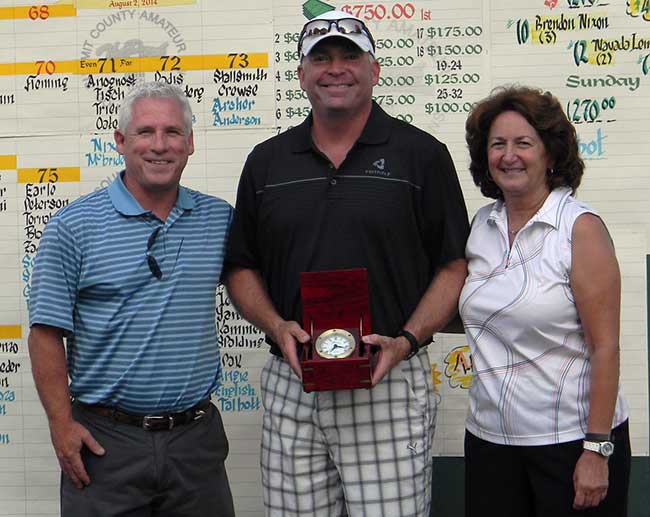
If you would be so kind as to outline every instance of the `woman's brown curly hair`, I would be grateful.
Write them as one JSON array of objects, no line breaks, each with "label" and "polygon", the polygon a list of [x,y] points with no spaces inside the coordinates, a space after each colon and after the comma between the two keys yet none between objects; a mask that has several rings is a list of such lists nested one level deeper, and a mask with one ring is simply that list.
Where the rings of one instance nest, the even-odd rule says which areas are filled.
[{"label": "woman's brown curly hair", "polygon": [[471,158],[470,169],[474,182],[485,196],[495,199],[503,199],[503,193],[489,175],[487,159],[487,141],[490,128],[496,117],[507,110],[519,113],[538,133],[543,143],[547,154],[553,164],[553,171],[547,170],[546,179],[550,190],[563,186],[570,187],[574,194],[579,185],[584,171],[584,164],[579,154],[579,146],[575,129],[566,116],[558,100],[548,92],[533,88],[521,86],[507,86],[497,88],[485,99],[477,103],[470,113],[466,123],[466,138]]}]

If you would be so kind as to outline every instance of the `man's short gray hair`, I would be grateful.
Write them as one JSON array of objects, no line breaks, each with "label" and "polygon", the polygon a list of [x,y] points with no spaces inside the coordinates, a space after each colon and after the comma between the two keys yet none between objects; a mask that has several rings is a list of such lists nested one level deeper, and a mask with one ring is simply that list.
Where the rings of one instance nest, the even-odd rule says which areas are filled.
[{"label": "man's short gray hair", "polygon": [[136,102],[145,98],[159,98],[176,100],[181,108],[183,115],[184,123],[188,136],[192,129],[192,111],[188,99],[184,93],[178,86],[167,84],[163,82],[146,82],[136,86],[128,92],[120,107],[118,118],[118,131],[124,133],[131,121],[133,107]]}]

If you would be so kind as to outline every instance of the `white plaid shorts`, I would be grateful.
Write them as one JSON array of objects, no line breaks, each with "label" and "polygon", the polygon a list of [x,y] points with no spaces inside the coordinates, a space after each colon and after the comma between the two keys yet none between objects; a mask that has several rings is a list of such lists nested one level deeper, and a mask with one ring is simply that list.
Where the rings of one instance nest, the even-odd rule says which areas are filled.
[{"label": "white plaid shorts", "polygon": [[263,495],[267,515],[274,517],[366,517],[371,516],[400,517],[428,517],[430,510],[432,463],[431,447],[435,425],[436,405],[427,352],[423,350],[417,356],[396,366],[379,385],[369,390],[348,390],[305,393],[299,380],[284,360],[271,355],[262,372],[261,381],[264,410],[261,456]]}]

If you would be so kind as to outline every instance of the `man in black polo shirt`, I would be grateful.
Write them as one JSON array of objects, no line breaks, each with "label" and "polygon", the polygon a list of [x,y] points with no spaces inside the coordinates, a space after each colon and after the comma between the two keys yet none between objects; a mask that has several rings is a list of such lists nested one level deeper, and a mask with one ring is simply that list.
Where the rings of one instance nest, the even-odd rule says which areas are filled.
[{"label": "man in black polo shirt", "polygon": [[[374,57],[375,44],[365,24],[346,13],[333,11],[307,22],[301,35],[299,78],[312,106],[312,113],[301,125],[256,146],[248,158],[240,180],[236,209],[227,252],[227,291],[242,315],[265,332],[273,354],[262,371],[264,414],[262,446],[262,477],[267,514],[281,516],[348,515],[429,516],[435,402],[427,352],[419,348],[455,314],[459,293],[466,275],[464,248],[468,230],[467,213],[454,167],[446,147],[429,134],[387,115],[371,98],[381,69]],[[370,390],[345,390],[304,393],[297,347],[310,339],[298,322],[302,321],[299,272],[367,268],[373,333],[362,340],[380,348]]]}]

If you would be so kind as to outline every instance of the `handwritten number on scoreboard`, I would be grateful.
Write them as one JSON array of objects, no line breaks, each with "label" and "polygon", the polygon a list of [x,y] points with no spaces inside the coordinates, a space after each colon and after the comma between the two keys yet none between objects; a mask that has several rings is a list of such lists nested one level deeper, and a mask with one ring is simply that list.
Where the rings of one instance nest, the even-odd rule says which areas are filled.
[{"label": "handwritten number on scoreboard", "polygon": [[585,7],[590,7],[595,6],[598,2],[600,0],[567,0],[567,1],[569,8],[578,8],[582,6]]},{"label": "handwritten number on scoreboard", "polygon": [[524,44],[528,41],[530,34],[530,28],[528,20],[524,20],[518,19],[516,26],[516,31],[517,41],[520,45]]},{"label": "handwritten number on scoreboard", "polygon": [[57,172],[58,168],[38,168],[39,179],[39,183],[55,183],[59,180],[59,176]]},{"label": "handwritten number on scoreboard", "polygon": [[[605,109],[610,111],[614,109],[616,105],[616,99],[613,95],[602,99],[585,99],[577,98],[569,100],[567,104],[566,112],[569,118],[573,123],[592,122],[601,122],[600,116]],[[609,119],[608,122],[613,120]]]},{"label": "handwritten number on scoreboard", "polygon": [[50,60],[46,61],[40,60],[35,62],[36,66],[36,75],[40,75],[44,72],[49,75],[55,74],[56,67],[56,63]]},{"label": "handwritten number on scoreboard", "polygon": [[[40,168],[28,168],[18,169],[18,183],[24,184],[28,184],[72,182],[80,182],[80,167],[42,167]],[[62,208],[60,206],[56,208]]]},{"label": "handwritten number on scoreboard", "polygon": [[229,68],[245,68],[249,66],[249,61],[248,54],[244,53],[228,53],[229,63]]},{"label": "handwritten number on scoreboard", "polygon": [[29,8],[28,14],[29,18],[35,21],[40,19],[41,20],[45,20],[49,18],[50,14],[48,5],[34,5]]},{"label": "handwritten number on scoreboard", "polygon": [[417,9],[412,3],[396,3],[390,6],[379,4],[347,4],[341,7],[341,10],[359,18],[367,20],[400,19],[412,19]]},{"label": "handwritten number on scoreboard", "polygon": [[160,57],[161,65],[161,71],[180,71],[181,69],[180,64],[182,59],[178,56],[169,56],[165,55]]},{"label": "handwritten number on scoreboard", "polygon": [[574,61],[576,66],[580,66],[581,63],[588,63],[587,50],[587,42],[584,40],[579,40],[575,42],[573,52]]},{"label": "handwritten number on scoreboard", "polygon": [[116,73],[115,62],[115,58],[99,58],[98,61],[100,63],[99,68],[99,73]]}]

